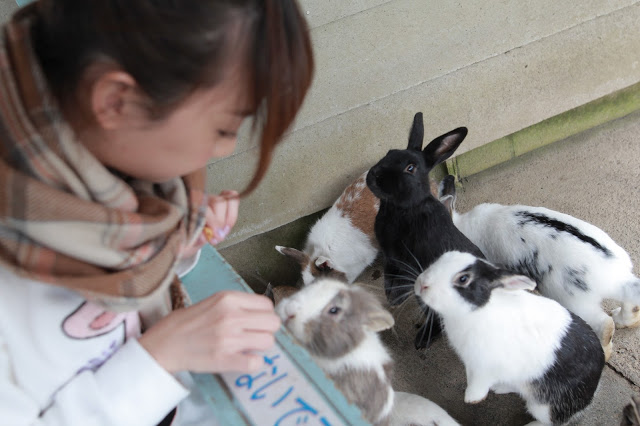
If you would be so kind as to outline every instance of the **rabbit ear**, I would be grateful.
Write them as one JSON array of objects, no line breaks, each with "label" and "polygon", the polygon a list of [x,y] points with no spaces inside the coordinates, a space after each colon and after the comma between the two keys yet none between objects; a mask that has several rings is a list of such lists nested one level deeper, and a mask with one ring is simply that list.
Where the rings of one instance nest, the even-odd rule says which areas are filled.
[{"label": "rabbit ear", "polygon": [[448,158],[452,155],[467,135],[468,130],[464,127],[460,127],[438,137],[429,143],[423,151],[424,158],[428,166],[432,168]]},{"label": "rabbit ear", "polygon": [[324,256],[320,256],[315,260],[315,264],[317,268],[321,271],[329,271],[334,269],[333,265],[330,259]]},{"label": "rabbit ear", "polygon": [[536,283],[528,277],[521,275],[515,275],[509,274],[500,278],[498,287],[504,288],[508,290],[517,290],[521,289],[530,290],[534,290],[536,287]]},{"label": "rabbit ear", "polygon": [[451,215],[455,209],[456,195],[456,190],[454,181],[455,179],[453,175],[447,175],[440,183],[438,189],[438,197],[440,201],[445,207],[449,213]]},{"label": "rabbit ear", "polygon": [[381,305],[376,304],[367,314],[365,322],[365,327],[369,330],[373,332],[377,332],[385,330],[393,327],[394,323],[394,319],[392,315],[385,309]]},{"label": "rabbit ear", "polygon": [[305,253],[296,249],[288,247],[279,246],[275,246],[275,249],[282,254],[286,256],[291,258],[297,262],[304,268],[308,264],[309,260],[309,256]]},{"label": "rabbit ear", "polygon": [[407,149],[421,151],[424,138],[424,133],[423,116],[421,112],[415,114],[409,138],[408,145]]}]

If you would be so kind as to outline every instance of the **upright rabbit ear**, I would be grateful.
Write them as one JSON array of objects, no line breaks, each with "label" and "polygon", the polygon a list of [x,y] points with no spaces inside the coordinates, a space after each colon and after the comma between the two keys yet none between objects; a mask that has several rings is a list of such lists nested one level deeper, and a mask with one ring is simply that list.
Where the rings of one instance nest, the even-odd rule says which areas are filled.
[{"label": "upright rabbit ear", "polygon": [[528,277],[521,275],[506,274],[499,279],[499,283],[498,287],[504,288],[508,290],[517,290],[521,289],[530,290],[534,290],[536,287],[536,283]]},{"label": "upright rabbit ear", "polygon": [[421,111],[415,114],[409,138],[408,145],[407,149],[421,151],[424,138],[424,134],[423,115]]},{"label": "upright rabbit ear", "polygon": [[423,154],[427,165],[431,168],[435,167],[438,164],[450,157],[455,151],[465,138],[468,132],[466,127],[460,127],[438,137],[430,142],[423,151]]}]

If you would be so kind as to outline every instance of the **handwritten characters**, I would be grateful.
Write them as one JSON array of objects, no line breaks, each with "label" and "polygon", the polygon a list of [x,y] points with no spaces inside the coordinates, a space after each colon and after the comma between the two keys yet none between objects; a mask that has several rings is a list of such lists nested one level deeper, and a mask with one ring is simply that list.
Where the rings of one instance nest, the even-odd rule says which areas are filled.
[{"label": "handwritten characters", "polygon": [[334,426],[344,424],[337,417],[325,401],[279,348],[275,348],[263,355],[264,365],[260,372],[249,374],[227,373],[222,375],[223,379],[229,388],[244,407],[246,412],[256,424],[279,426],[307,424],[311,425]]}]

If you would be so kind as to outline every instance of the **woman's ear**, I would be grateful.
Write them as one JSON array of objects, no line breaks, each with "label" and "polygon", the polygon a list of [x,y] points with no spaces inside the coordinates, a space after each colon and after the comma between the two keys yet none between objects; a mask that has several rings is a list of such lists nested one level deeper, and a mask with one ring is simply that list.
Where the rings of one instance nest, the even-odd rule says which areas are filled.
[{"label": "woman's ear", "polygon": [[138,127],[149,121],[148,101],[141,92],[134,78],[129,74],[120,70],[111,70],[100,74],[96,77],[90,87],[90,107],[96,123],[106,130],[115,130],[130,127]]}]

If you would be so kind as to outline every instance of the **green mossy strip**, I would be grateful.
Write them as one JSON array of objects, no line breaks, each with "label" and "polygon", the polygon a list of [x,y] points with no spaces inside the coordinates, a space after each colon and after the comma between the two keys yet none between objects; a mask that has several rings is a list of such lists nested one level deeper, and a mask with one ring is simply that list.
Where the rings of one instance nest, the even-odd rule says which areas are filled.
[{"label": "green mossy strip", "polygon": [[[543,146],[559,141],[612,120],[620,118],[640,109],[640,82],[633,85],[563,113],[481,146],[450,159],[446,163],[446,172],[455,175],[458,180],[477,173]],[[439,169],[438,175],[445,173]]]}]

